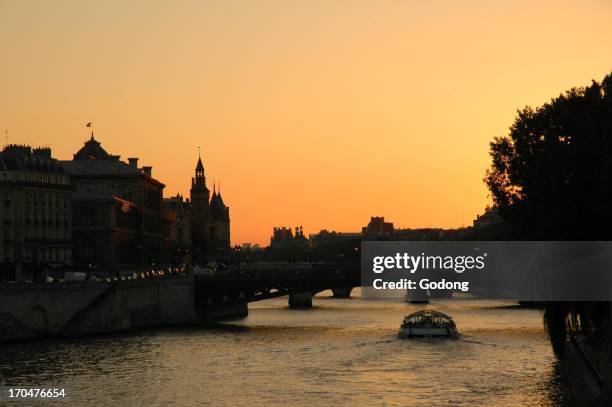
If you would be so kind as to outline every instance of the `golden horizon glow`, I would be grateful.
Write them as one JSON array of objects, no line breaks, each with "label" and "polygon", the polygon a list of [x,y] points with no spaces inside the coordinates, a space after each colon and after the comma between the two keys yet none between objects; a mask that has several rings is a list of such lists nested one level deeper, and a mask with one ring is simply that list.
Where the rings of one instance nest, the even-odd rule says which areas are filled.
[{"label": "golden horizon glow", "polygon": [[166,184],[165,197],[188,192],[200,145],[209,186],[220,180],[225,202],[230,206],[232,243],[252,242],[267,244],[273,226],[303,226],[306,234],[322,230],[357,231],[373,216],[384,216],[398,227],[456,227],[468,224],[489,202],[482,178],[489,163],[488,144],[494,136],[505,135],[519,107],[542,104],[566,89],[600,79],[612,69],[612,4],[606,1],[564,2],[489,2],[482,0],[426,2],[366,1],[207,1],[12,2],[0,0],[0,130],[8,129],[9,142],[52,146],[54,158],[70,159],[90,135],[85,123],[93,120],[96,137],[109,153],[140,157],[139,165],[153,165],[153,176]]}]

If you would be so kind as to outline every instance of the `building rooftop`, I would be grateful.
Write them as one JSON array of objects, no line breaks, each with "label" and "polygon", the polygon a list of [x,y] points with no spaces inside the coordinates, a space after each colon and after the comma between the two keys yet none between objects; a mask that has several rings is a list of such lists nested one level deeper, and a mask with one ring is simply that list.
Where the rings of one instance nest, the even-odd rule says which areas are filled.
[{"label": "building rooftop", "polygon": [[120,160],[120,155],[113,155],[108,153],[94,137],[92,132],[91,138],[85,142],[82,148],[73,156],[73,160],[65,160],[60,162],[70,174],[78,176],[126,176],[130,177],[139,176],[149,177],[154,182],[164,185],[150,175],[152,167],[146,167],[138,168],[138,158],[128,158],[129,163]]},{"label": "building rooftop", "polygon": [[33,149],[29,146],[25,145],[18,145],[12,144],[4,147],[0,154],[0,169],[11,171],[25,171],[62,174],[65,172],[63,167],[58,160],[51,158],[51,149],[47,147],[42,147]]}]

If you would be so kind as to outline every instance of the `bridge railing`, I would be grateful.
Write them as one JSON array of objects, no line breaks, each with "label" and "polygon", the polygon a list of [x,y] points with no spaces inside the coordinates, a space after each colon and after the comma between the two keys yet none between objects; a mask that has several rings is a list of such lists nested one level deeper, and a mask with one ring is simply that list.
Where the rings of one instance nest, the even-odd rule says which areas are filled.
[{"label": "bridge railing", "polygon": [[258,280],[262,281],[293,280],[360,280],[360,272],[358,264],[337,263],[300,263],[296,264],[272,263],[255,263],[253,264],[241,264],[240,267],[233,267],[226,270],[218,271],[207,273],[198,273],[195,275],[197,279],[208,280]]}]

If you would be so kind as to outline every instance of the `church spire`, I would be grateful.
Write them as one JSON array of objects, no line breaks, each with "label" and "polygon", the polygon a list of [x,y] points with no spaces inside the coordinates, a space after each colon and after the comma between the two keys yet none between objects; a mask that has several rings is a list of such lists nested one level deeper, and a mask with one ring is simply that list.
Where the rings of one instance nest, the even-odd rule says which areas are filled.
[{"label": "church spire", "polygon": [[200,147],[198,147],[198,160],[196,166],[195,172],[195,176],[196,180],[199,179],[203,179],[204,177],[204,167],[202,162],[201,157]]},{"label": "church spire", "polygon": [[202,162],[200,152],[198,154],[198,159],[195,170],[195,176],[192,181],[193,186],[197,185],[206,189],[206,185],[205,172],[204,166]]},{"label": "church spire", "polygon": [[201,171],[203,176],[204,171],[204,167],[201,158],[201,153],[199,145],[198,148],[198,159],[196,167],[196,177],[199,170],[200,171]]}]

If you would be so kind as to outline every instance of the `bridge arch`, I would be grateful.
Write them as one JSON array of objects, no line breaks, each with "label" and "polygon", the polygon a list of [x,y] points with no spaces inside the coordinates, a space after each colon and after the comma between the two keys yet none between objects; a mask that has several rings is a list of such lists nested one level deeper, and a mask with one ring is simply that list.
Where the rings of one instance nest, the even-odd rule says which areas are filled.
[{"label": "bridge arch", "polygon": [[29,329],[38,335],[44,335],[48,333],[49,327],[49,323],[47,313],[45,309],[42,306],[38,305],[30,309],[26,315],[23,321],[27,321],[27,325]]}]

